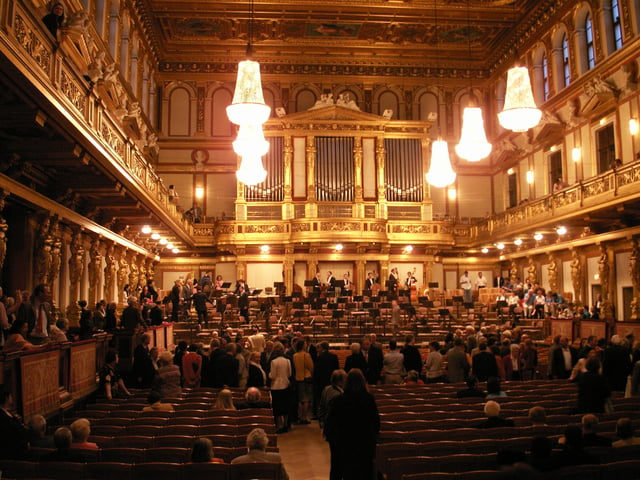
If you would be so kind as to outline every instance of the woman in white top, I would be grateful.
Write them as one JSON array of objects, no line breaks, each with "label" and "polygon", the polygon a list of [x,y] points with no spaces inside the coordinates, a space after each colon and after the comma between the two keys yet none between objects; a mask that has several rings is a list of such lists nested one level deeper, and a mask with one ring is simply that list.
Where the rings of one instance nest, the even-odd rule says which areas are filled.
[{"label": "woman in white top", "polygon": [[289,379],[292,374],[291,364],[288,358],[284,357],[284,348],[283,344],[279,342],[275,342],[271,359],[269,377],[271,381],[272,406],[277,428],[276,433],[283,433],[289,430],[288,418],[290,383]]}]

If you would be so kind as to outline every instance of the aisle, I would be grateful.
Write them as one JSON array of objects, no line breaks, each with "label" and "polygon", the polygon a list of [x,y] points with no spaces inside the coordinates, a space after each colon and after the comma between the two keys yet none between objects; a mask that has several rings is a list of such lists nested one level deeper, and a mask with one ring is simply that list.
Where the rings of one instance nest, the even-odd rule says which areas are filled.
[{"label": "aisle", "polygon": [[329,479],[330,461],[330,456],[328,443],[322,437],[317,421],[313,421],[310,425],[295,425],[290,432],[278,435],[278,444],[281,456],[291,480],[325,480]]}]

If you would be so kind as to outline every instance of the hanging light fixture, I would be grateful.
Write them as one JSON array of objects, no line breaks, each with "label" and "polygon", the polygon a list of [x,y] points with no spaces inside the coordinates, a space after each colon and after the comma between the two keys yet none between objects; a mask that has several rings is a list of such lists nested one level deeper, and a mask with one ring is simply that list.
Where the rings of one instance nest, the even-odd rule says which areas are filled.
[{"label": "hanging light fixture", "polygon": [[[425,175],[426,181],[432,186],[442,188],[451,185],[455,181],[456,175],[452,168],[449,154],[448,143],[440,137],[440,128],[441,116],[438,110],[437,120],[438,131],[439,135],[437,140],[432,143],[431,158],[429,170]],[[439,65],[438,44],[438,35],[437,8],[435,0],[434,1],[434,24],[436,43],[436,65]],[[438,101],[438,109],[439,111],[439,99]]]},{"label": "hanging light fixture", "polygon": [[456,178],[456,174],[453,170],[450,161],[448,146],[447,142],[440,138],[432,143],[432,150],[431,161],[429,170],[425,176],[428,183],[435,187],[442,188],[453,184]]},{"label": "hanging light fixture", "polygon": [[[458,156],[471,162],[476,162],[485,158],[491,153],[492,145],[488,142],[486,137],[482,113],[479,103],[473,92],[472,78],[470,74],[469,97],[469,101],[468,106],[464,108],[460,142],[454,147]],[[467,1],[467,24],[468,52],[469,60],[471,60],[471,37],[470,14],[470,1]]]},{"label": "hanging light fixture", "polygon": [[[269,148],[269,143],[265,140],[262,128],[262,124],[268,120],[271,110],[269,106],[265,104],[261,82],[259,63],[251,60],[239,61],[237,79],[232,103],[226,109],[229,120],[239,126],[237,138],[233,143],[234,151],[242,157],[240,169],[236,173],[237,179],[246,185],[254,185],[265,180],[267,173],[263,166],[261,157],[267,153]],[[247,56],[250,57],[252,52],[253,24],[254,16],[254,1],[250,0],[248,35]]]},{"label": "hanging light fixture", "polygon": [[241,160],[241,164],[239,170],[236,171],[236,176],[238,180],[246,185],[252,186],[261,183],[266,179],[267,173],[263,166],[261,156],[244,156]]},{"label": "hanging light fixture", "polygon": [[492,144],[488,143],[485,132],[482,111],[480,107],[475,106],[473,100],[469,100],[469,106],[464,108],[460,142],[454,147],[458,156],[471,162],[477,162],[488,156],[491,152],[492,148]]},{"label": "hanging light fixture", "polygon": [[541,119],[542,113],[537,107],[534,100],[528,71],[527,67],[515,65],[508,72],[507,84],[504,107],[498,115],[499,122],[504,128],[509,129],[515,132],[524,132],[538,125]]}]

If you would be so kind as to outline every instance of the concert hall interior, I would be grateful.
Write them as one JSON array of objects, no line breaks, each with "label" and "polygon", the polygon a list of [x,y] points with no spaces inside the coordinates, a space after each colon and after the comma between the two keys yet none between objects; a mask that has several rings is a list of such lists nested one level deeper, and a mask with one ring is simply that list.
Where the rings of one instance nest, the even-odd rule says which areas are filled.
[{"label": "concert hall interior", "polygon": [[[153,280],[163,317],[173,322],[154,343],[168,349],[180,340],[209,342],[212,328],[254,326],[272,336],[288,325],[340,351],[370,332],[383,343],[412,334],[421,348],[468,324],[519,327],[542,348],[558,334],[577,342],[582,338],[640,335],[640,97],[639,92],[640,2],[628,0],[328,0],[319,4],[305,0],[63,0],[63,18],[49,17],[55,2],[40,0],[0,0],[0,285],[8,298],[47,284],[55,314],[77,329],[82,311],[77,301],[116,303],[118,313]],[[21,408],[56,415],[90,395],[93,386],[86,376],[74,383],[60,373],[60,388],[30,402],[21,397]],[[172,313],[171,292],[177,279],[195,288],[208,276],[209,323],[199,326],[197,311]],[[71,370],[74,355],[98,369],[110,342],[101,336],[95,342],[96,364],[79,351],[54,368]],[[4,383],[22,389],[18,356],[2,355]],[[135,339],[120,350],[120,361],[131,362]],[[545,290],[539,307],[523,298]]]}]

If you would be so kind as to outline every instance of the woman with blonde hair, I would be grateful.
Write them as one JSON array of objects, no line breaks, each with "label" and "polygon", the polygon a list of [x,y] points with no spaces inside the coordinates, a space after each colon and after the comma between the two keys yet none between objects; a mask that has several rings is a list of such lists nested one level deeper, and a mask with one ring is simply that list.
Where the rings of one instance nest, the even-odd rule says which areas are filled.
[{"label": "woman with blonde hair", "polygon": [[237,410],[233,402],[232,394],[231,390],[227,389],[222,389],[219,393],[217,397],[216,401],[211,410]]}]

